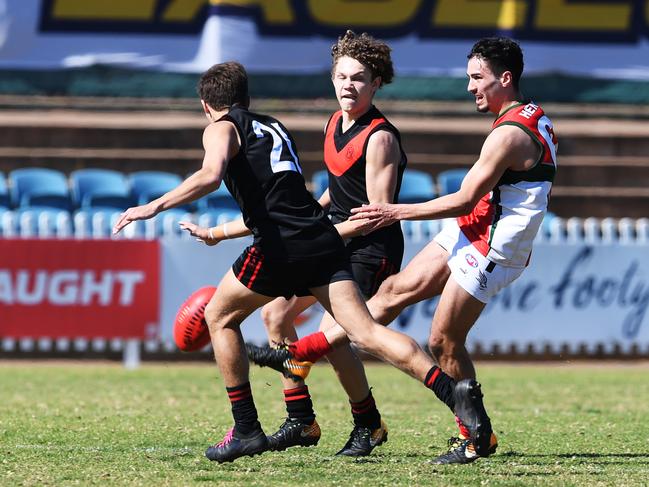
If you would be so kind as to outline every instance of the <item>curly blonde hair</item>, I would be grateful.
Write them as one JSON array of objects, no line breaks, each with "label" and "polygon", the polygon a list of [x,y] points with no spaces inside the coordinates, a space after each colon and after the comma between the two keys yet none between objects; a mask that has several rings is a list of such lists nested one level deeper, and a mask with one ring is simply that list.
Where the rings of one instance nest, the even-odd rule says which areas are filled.
[{"label": "curly blonde hair", "polygon": [[384,42],[376,39],[365,32],[359,35],[348,29],[345,34],[338,39],[337,43],[333,45],[331,49],[332,61],[332,76],[335,69],[336,64],[339,58],[346,56],[356,60],[371,70],[372,78],[381,77],[381,86],[392,82],[394,75],[394,70],[391,55],[391,48]]}]

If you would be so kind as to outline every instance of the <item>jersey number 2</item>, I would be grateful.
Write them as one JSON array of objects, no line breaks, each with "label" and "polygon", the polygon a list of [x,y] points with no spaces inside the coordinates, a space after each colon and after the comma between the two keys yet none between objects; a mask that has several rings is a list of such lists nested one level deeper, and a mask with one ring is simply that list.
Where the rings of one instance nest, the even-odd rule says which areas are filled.
[{"label": "jersey number 2", "polygon": [[[270,155],[270,163],[273,173],[285,171],[294,171],[302,173],[298,158],[292,146],[290,139],[278,123],[272,123],[270,127],[253,119],[252,124],[253,131],[259,138],[263,138],[265,132],[271,135],[273,142],[273,146]],[[293,160],[282,160],[282,154],[285,142]]]}]

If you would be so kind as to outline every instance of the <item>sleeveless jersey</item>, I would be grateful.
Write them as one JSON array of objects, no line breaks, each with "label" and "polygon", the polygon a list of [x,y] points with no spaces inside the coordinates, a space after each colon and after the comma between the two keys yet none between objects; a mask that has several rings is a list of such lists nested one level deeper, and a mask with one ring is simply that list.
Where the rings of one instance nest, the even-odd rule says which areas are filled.
[{"label": "sleeveless jersey", "polygon": [[236,126],[241,142],[240,151],[229,161],[224,178],[224,182],[241,209],[246,226],[253,232],[255,246],[270,260],[301,261],[344,250],[344,243],[321,207],[306,188],[294,141],[286,128],[274,118],[251,112],[235,105],[221,120],[228,120]]},{"label": "sleeveless jersey", "polygon": [[524,267],[528,263],[534,239],[545,215],[556,170],[556,160],[557,142],[552,123],[539,106],[531,102],[516,104],[500,114],[493,124],[492,130],[502,125],[512,125],[520,128],[531,137],[541,150],[540,156],[535,166],[525,171],[506,170],[492,191],[483,197],[470,214],[456,219],[462,231],[480,253],[495,263],[511,267]]},{"label": "sleeveless jersey", "polygon": [[[399,142],[401,156],[398,166],[395,194],[391,202],[397,203],[403,174],[407,161],[406,156],[402,148],[399,131],[373,106],[369,111],[358,119],[346,132],[342,133],[342,111],[335,112],[328,122],[325,137],[324,156],[328,171],[328,184],[331,203],[329,213],[334,223],[347,220],[351,214],[351,209],[368,203],[366,180],[366,151],[369,137],[378,130],[387,130],[393,133]],[[381,229],[364,236],[358,236],[351,239],[347,245],[348,250],[355,253],[376,257],[386,257],[393,262],[401,262],[404,247],[403,236],[399,222]]]}]

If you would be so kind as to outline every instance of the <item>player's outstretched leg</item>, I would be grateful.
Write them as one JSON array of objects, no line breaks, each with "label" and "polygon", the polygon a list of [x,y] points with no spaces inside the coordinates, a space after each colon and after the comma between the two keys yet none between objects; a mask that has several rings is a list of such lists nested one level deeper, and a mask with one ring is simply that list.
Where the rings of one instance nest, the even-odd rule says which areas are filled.
[{"label": "player's outstretched leg", "polygon": [[313,364],[307,361],[298,361],[293,358],[289,350],[289,346],[285,344],[281,344],[275,347],[263,346],[258,346],[251,343],[246,343],[246,349],[247,355],[250,361],[261,367],[269,367],[281,373],[286,377],[297,381],[306,379]]}]

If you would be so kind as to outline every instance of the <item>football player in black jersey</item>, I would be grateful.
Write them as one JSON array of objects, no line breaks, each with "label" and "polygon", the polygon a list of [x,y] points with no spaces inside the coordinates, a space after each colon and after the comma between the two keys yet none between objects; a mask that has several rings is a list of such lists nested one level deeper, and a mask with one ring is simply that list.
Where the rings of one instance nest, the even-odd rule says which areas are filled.
[{"label": "football player in black jersey", "polygon": [[[232,405],[234,425],[220,442],[208,448],[205,455],[211,460],[224,462],[261,453],[269,449],[269,442],[260,425],[249,382],[249,364],[239,325],[253,312],[277,297],[313,295],[338,323],[351,331],[357,330],[369,338],[363,342],[367,351],[390,362],[412,376],[430,385],[437,396],[453,403],[457,413],[475,437],[483,434],[485,415],[481,397],[443,373],[411,338],[382,326],[372,319],[352,275],[343,240],[321,207],[306,189],[293,139],[283,125],[276,119],[249,111],[248,81],[245,69],[238,62],[213,65],[200,79],[198,89],[204,111],[210,122],[203,133],[204,158],[201,168],[174,189],[149,203],[127,209],[116,222],[112,232],[116,234],[132,221],[148,219],[163,211],[195,200],[219,187],[223,180],[241,208],[245,224],[254,236],[252,245],[246,249],[221,280],[205,311],[215,357]],[[331,348],[326,339],[319,343],[317,339],[310,342],[314,355]],[[221,233],[196,236],[217,240],[237,234],[224,228]],[[299,371],[300,365],[287,358],[278,365],[283,369]],[[367,224],[361,220],[347,223],[362,229]]]},{"label": "football player in black jersey", "polygon": [[[373,295],[385,278],[399,271],[403,253],[403,237],[399,223],[365,236],[347,223],[351,209],[372,202],[396,203],[406,160],[398,131],[373,104],[374,94],[384,85],[392,82],[394,72],[389,45],[364,33],[360,35],[348,30],[332,47],[332,81],[340,109],[331,116],[325,128],[324,158],[328,170],[329,186],[318,202],[328,211],[341,236],[345,239],[353,275],[365,300]],[[388,438],[387,427],[377,408],[361,362],[350,346],[344,346],[327,356],[349,398],[354,424],[349,440],[337,454],[349,456],[365,456]],[[284,392],[288,417],[275,434],[269,436],[272,448],[279,450],[298,445],[305,446],[317,443],[320,431],[311,426],[316,423],[308,388],[304,383],[283,378]],[[293,342],[297,337],[293,323],[299,314],[315,303],[315,297],[278,298],[262,308],[262,315],[271,343]],[[321,325],[321,330],[332,326],[331,316],[326,314]]]}]

